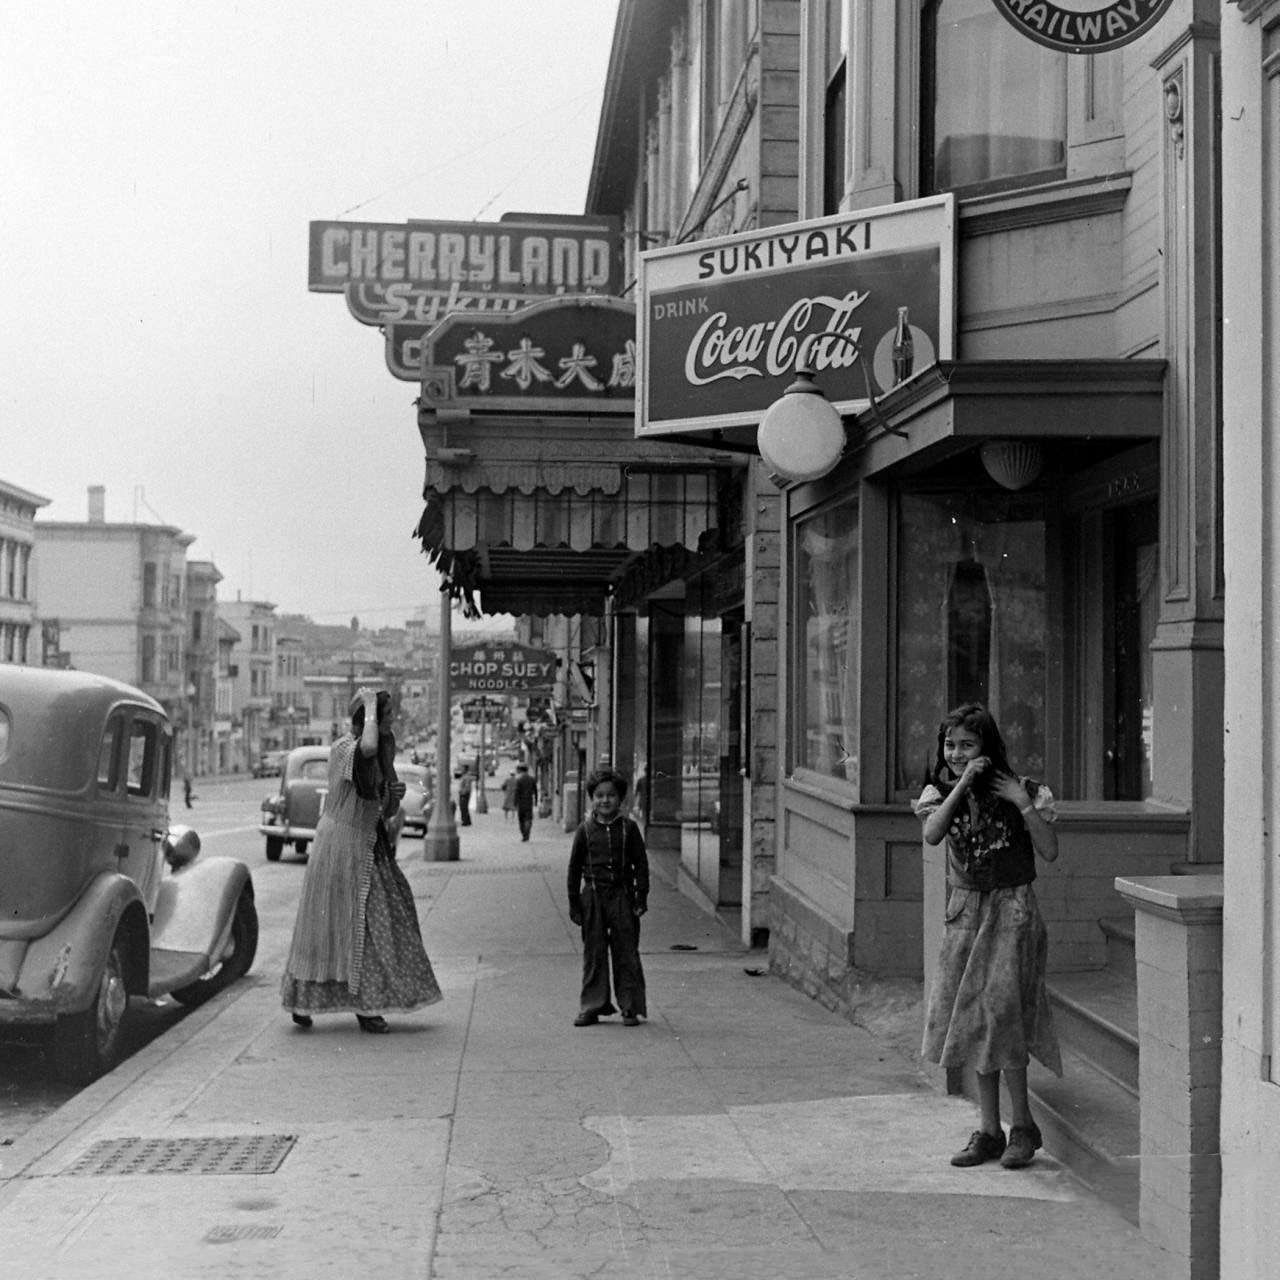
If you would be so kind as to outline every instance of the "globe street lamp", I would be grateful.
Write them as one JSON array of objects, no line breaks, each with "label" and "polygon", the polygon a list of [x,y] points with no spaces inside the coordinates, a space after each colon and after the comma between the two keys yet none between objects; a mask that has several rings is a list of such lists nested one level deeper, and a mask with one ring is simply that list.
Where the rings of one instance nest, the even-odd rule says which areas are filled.
[{"label": "globe street lamp", "polygon": [[816,340],[825,348],[833,341],[850,347],[862,372],[873,419],[884,431],[907,438],[905,432],[891,426],[880,410],[860,343],[848,335],[838,331],[807,336],[802,343],[796,360],[795,379],[763,414],[757,433],[757,446],[772,479],[779,487],[818,479],[832,471],[843,455],[848,444],[843,419],[818,385],[812,355]]}]

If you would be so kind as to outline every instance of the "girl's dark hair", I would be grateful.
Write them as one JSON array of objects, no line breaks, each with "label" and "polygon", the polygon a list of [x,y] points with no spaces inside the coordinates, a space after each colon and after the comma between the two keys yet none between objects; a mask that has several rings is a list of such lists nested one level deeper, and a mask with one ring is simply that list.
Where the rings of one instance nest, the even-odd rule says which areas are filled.
[{"label": "girl's dark hair", "polygon": [[955,780],[945,759],[944,746],[948,731],[963,728],[977,735],[982,747],[982,753],[990,759],[992,766],[977,781],[975,789],[987,790],[996,773],[1014,774],[1007,757],[1007,749],[994,718],[983,704],[969,701],[948,712],[938,727],[935,757],[931,770],[926,772],[926,783],[931,783],[946,794]]},{"label": "girl's dark hair", "polygon": [[[377,693],[376,708],[376,719],[379,724],[383,723],[391,703],[391,695],[387,690],[382,690]],[[353,732],[358,736],[362,733],[365,720],[365,708],[362,702],[352,714],[352,722]]]},{"label": "girl's dark hair", "polygon": [[588,775],[585,786],[588,797],[593,796],[596,789],[603,782],[611,782],[617,791],[620,800],[625,798],[628,788],[628,782],[624,775],[611,768],[600,768]]}]

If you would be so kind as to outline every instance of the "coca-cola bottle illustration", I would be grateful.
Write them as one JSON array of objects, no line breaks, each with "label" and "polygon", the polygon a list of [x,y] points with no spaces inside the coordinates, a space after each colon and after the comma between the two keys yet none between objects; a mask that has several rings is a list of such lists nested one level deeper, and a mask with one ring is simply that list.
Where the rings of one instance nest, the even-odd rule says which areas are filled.
[{"label": "coca-cola bottle illustration", "polygon": [[913,371],[914,357],[913,342],[909,320],[909,308],[901,305],[897,310],[897,320],[891,352],[893,377],[895,386],[907,379]]}]

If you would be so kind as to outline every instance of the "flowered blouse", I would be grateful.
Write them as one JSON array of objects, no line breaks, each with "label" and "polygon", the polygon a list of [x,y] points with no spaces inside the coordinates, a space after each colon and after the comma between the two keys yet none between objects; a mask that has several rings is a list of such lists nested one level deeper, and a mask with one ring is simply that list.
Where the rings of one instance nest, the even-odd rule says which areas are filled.
[{"label": "flowered blouse", "polygon": [[[970,791],[952,819],[947,838],[949,880],[954,887],[987,891],[1030,883],[1036,876],[1034,849],[1026,823],[1015,805],[990,792],[978,794]],[[1047,786],[1024,776],[1021,781],[1028,798],[1045,821],[1057,820],[1053,793]],[[942,803],[947,793],[934,784],[928,784],[911,806],[923,823]]]}]

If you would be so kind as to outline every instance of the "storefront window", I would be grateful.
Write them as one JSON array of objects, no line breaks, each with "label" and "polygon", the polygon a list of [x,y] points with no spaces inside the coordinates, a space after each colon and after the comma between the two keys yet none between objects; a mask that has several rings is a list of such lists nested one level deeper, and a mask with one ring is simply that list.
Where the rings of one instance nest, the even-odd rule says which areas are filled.
[{"label": "storefront window", "polygon": [[901,494],[898,521],[897,710],[895,785],[900,793],[916,790],[933,758],[938,723],[947,710],[968,700],[988,705],[1000,726],[1014,768],[1042,778],[1045,764],[1046,624],[1045,527],[1041,503],[1033,496],[975,493]]},{"label": "storefront window", "polygon": [[683,668],[683,602],[662,602],[650,606],[647,648],[651,691],[650,697],[649,754],[647,765],[649,781],[649,820],[651,824],[678,824],[680,820],[681,794],[682,740],[684,722],[683,691],[679,675]]},{"label": "storefront window", "polygon": [[1114,584],[1109,653],[1103,676],[1105,748],[1103,752],[1105,799],[1144,799],[1152,794],[1154,693],[1151,653],[1158,616],[1158,578],[1159,552],[1157,503],[1153,500],[1115,511],[1108,519],[1106,553],[1112,559],[1108,576]]},{"label": "storefront window", "polygon": [[859,779],[858,627],[857,623],[859,555],[858,503],[856,497],[798,523],[795,547],[795,584],[794,729],[793,765],[856,784]]},{"label": "storefront window", "polygon": [[924,76],[926,88],[925,123],[932,136],[925,148],[926,189],[935,193],[983,184],[1009,185],[1032,178],[1048,178],[1065,171],[1066,135],[1066,55],[1031,42],[1000,15],[989,0],[934,0],[925,11],[926,50]]}]

